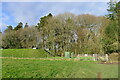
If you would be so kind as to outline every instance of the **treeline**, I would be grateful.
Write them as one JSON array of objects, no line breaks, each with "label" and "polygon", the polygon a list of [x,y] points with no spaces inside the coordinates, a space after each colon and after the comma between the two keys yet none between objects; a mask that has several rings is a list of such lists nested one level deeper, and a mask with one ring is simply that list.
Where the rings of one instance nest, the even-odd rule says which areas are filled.
[{"label": "treeline", "polygon": [[12,26],[8,26],[8,27],[2,35],[2,43],[1,47],[6,48],[30,48],[36,47],[37,48],[48,49],[54,52],[56,54],[54,55],[59,55],[65,51],[69,51],[73,52],[77,54],[82,54],[86,53],[91,54],[95,53],[99,54],[100,53],[102,54],[107,53],[118,52],[120,51],[118,48],[119,39],[120,35],[118,31],[119,31],[120,15],[120,2],[116,3],[110,2],[109,5],[111,7],[107,10],[111,13],[106,16],[96,16],[88,14],[74,15],[76,14],[68,13],[60,14],[56,16],[54,16],[50,13],[46,16],[40,18],[39,23],[35,26],[30,26],[26,23],[23,28],[23,24],[21,21],[13,30],[13,27]]}]

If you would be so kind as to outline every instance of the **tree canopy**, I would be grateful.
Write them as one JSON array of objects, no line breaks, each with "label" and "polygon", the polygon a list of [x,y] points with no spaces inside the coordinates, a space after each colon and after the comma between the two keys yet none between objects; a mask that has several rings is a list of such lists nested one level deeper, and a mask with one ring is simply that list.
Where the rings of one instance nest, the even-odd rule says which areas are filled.
[{"label": "tree canopy", "polygon": [[95,54],[93,53],[99,54],[103,54],[107,53],[109,54],[113,52],[119,52],[118,45],[120,41],[119,36],[120,38],[120,32],[117,30],[120,30],[120,2],[112,2],[112,1],[108,3],[109,9],[107,9],[109,13],[107,16],[97,16],[89,14],[84,14],[76,15],[72,13],[67,12],[62,14],[59,14],[55,16],[50,13],[46,16],[41,17],[39,21],[36,26],[29,26],[28,23],[25,24],[23,29],[23,24],[21,21],[13,30],[13,27],[11,25],[7,27],[4,34],[2,34],[3,36],[2,42],[3,41],[2,47],[5,48],[31,48],[35,47],[44,49],[48,49],[56,54],[53,55],[62,55],[60,54],[66,51],[74,52],[76,54]]}]

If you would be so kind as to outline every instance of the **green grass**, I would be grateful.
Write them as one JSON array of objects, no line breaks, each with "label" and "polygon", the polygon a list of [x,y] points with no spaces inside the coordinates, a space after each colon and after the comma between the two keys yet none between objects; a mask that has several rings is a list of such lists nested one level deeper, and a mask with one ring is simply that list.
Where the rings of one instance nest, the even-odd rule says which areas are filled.
[{"label": "green grass", "polygon": [[[97,78],[97,75],[100,71],[102,78],[117,78],[118,76],[118,65],[116,64],[98,64],[98,62],[90,61],[87,60],[92,58],[93,57],[87,58],[89,57],[82,58],[88,61],[84,61],[76,60],[76,58],[72,58],[58,57],[52,57],[43,50],[41,49],[5,49],[3,50],[2,51],[2,57],[9,57],[26,58],[37,58],[35,59],[16,59],[6,58],[8,59],[3,58],[2,61],[2,77],[5,78]],[[41,59],[36,59],[38,58],[43,58]],[[49,58],[46,58],[47,57]]]},{"label": "green grass", "polygon": [[93,57],[80,57],[78,58],[82,61],[93,61]]},{"label": "green grass", "polygon": [[98,64],[98,62],[90,61],[78,61],[68,60],[70,61],[64,60],[31,60],[23,59],[25,60],[21,59],[3,59],[2,66],[2,77],[5,78],[97,78],[98,71],[99,72],[101,72],[102,76],[102,78],[117,78],[118,76],[118,65],[116,64]]},{"label": "green grass", "polygon": [[25,58],[39,58],[50,57],[52,57],[43,50],[41,49],[3,49],[2,52],[2,57],[12,57]]}]

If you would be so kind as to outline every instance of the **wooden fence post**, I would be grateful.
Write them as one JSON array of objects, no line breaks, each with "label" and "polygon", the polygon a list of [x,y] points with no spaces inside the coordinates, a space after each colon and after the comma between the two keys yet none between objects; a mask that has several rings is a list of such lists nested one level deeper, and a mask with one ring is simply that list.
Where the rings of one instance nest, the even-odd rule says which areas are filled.
[{"label": "wooden fence post", "polygon": [[98,72],[97,76],[98,80],[102,80],[102,77],[101,72]]}]

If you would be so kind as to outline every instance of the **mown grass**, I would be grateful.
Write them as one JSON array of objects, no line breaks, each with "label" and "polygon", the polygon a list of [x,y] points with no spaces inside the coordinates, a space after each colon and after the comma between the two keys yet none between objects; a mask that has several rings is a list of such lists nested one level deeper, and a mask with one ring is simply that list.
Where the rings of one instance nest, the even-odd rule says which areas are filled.
[{"label": "mown grass", "polygon": [[12,57],[25,58],[41,58],[50,57],[52,56],[48,54],[42,49],[3,49],[2,52],[2,57]]},{"label": "mown grass", "polygon": [[116,64],[98,64],[97,62],[91,61],[78,61],[68,60],[70,61],[64,60],[31,60],[31,59],[29,60],[25,59],[27,60],[19,59],[20,60],[16,59],[3,59],[2,66],[2,77],[5,78],[97,78],[97,76],[98,72],[102,72],[101,73],[102,78],[117,78],[118,76],[118,65]]},{"label": "mown grass", "polygon": [[[76,60],[76,58],[72,58],[58,57],[52,57],[43,50],[41,49],[9,49],[5,49],[3,50],[2,51],[2,57],[8,57],[25,58],[36,58],[34,59],[19,59],[3,58],[2,61],[2,77],[5,78],[97,78],[98,73],[100,72],[103,79],[104,78],[117,78],[118,76],[118,65],[116,64],[98,64],[98,62],[90,61],[84,61]],[[38,58],[42,58],[43,59],[38,59]],[[49,58],[46,58],[47,57]]]}]

